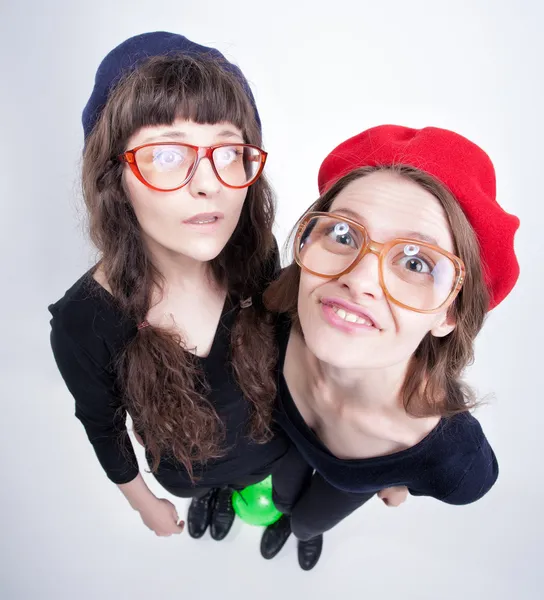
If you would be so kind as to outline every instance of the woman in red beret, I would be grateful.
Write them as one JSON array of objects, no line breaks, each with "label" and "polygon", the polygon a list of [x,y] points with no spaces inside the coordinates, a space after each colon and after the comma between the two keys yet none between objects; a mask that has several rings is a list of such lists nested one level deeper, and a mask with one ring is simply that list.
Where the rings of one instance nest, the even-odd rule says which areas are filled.
[{"label": "woman in red beret", "polygon": [[[292,532],[299,540],[299,562],[303,569],[312,569],[321,554],[322,534],[377,494],[389,505],[399,505],[408,494],[431,496],[446,503],[460,505],[476,501],[489,491],[498,477],[497,460],[477,420],[469,412],[477,404],[473,393],[460,378],[473,356],[473,344],[488,312],[503,300],[512,289],[520,272],[512,244],[519,220],[502,209],[496,200],[494,167],[487,155],[477,146],[457,133],[435,128],[417,130],[398,126],[379,126],[341,143],[324,161],[319,172],[320,197],[298,223],[294,233],[294,261],[266,291],[265,303],[278,314],[277,330],[280,346],[279,404],[276,418],[308,464],[274,476],[276,501],[286,516],[265,531],[260,549],[265,559],[274,557]],[[282,494],[298,478],[300,493],[295,505],[282,504]]]}]

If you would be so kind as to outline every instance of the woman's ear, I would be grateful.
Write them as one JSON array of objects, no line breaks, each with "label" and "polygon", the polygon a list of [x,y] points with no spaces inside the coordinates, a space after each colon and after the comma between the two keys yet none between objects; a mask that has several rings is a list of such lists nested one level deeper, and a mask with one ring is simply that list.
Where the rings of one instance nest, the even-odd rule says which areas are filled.
[{"label": "woman's ear", "polygon": [[456,325],[456,320],[453,311],[449,310],[447,312],[442,314],[430,331],[431,335],[438,337],[444,337],[451,333],[454,329]]}]

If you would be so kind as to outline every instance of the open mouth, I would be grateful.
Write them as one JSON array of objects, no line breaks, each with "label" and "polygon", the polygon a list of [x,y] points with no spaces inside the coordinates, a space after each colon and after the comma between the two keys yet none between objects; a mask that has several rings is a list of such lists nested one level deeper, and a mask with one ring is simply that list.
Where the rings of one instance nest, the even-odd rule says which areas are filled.
[{"label": "open mouth", "polygon": [[213,218],[205,219],[199,219],[197,220],[193,219],[185,222],[187,222],[193,224],[208,224],[216,222],[219,219],[216,217],[211,217]]},{"label": "open mouth", "polygon": [[202,213],[194,216],[189,219],[184,220],[183,223],[193,225],[211,225],[217,222],[224,217],[222,213]]},{"label": "open mouth", "polygon": [[363,324],[374,327],[374,323],[370,319],[356,315],[356,314],[349,312],[337,306],[332,305],[331,307],[338,317],[347,322],[354,323]]},{"label": "open mouth", "polygon": [[379,331],[380,327],[374,319],[362,309],[355,307],[351,308],[350,303],[341,300],[322,298],[321,303],[324,314],[330,324],[345,330],[350,331],[357,329],[363,329],[367,330],[371,329]]}]

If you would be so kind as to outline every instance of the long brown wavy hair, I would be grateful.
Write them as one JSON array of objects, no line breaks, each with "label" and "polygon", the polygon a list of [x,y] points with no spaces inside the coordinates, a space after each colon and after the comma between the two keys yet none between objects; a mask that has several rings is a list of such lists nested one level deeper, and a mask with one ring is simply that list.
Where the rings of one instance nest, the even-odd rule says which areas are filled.
[{"label": "long brown wavy hair", "polygon": [[[101,255],[100,264],[119,309],[136,324],[146,318],[156,291],[164,290],[164,280],[143,243],[139,225],[122,182],[123,165],[116,159],[132,135],[141,127],[170,124],[178,117],[203,123],[230,122],[242,130],[245,142],[260,146],[262,141],[254,110],[239,81],[219,62],[208,57],[180,55],[151,58],[117,84],[88,140],[84,151],[82,181],[84,198],[88,212],[90,236]],[[209,390],[196,358],[188,351],[180,335],[167,329],[151,326],[137,332],[119,357],[118,374],[125,405],[133,420],[135,431],[143,433],[147,449],[153,458],[151,468],[155,472],[162,456],[172,457],[182,463],[192,478],[194,473],[193,465],[223,455],[224,426],[207,397]],[[272,232],[275,210],[272,190],[263,175],[248,190],[238,225],[223,251],[210,264],[212,274],[234,302],[253,297],[253,306],[240,310],[232,330],[231,361],[235,377],[249,404],[250,423],[247,434],[256,442],[263,443],[271,438],[270,421],[276,389],[273,373],[275,354],[272,329],[258,295],[274,274],[274,240]]]},{"label": "long brown wavy hair", "polygon": [[[449,314],[455,319],[456,326],[450,334],[444,337],[436,337],[428,333],[420,343],[410,361],[401,393],[405,410],[413,416],[420,417],[433,415],[449,416],[472,409],[476,404],[475,394],[461,379],[462,372],[474,359],[473,342],[483,325],[489,304],[489,293],[486,287],[477,238],[459,204],[450,192],[438,181],[427,173],[407,165],[390,165],[377,167],[365,167],[354,170],[339,180],[311,206],[309,210],[327,212],[340,192],[353,181],[378,171],[391,172],[415,182],[433,195],[443,206],[453,235],[455,252],[465,263],[466,275],[463,287],[449,310]],[[300,268],[294,261],[267,290],[264,297],[266,306],[272,311],[289,313],[294,325],[302,333],[297,313],[297,305],[300,276]]]}]

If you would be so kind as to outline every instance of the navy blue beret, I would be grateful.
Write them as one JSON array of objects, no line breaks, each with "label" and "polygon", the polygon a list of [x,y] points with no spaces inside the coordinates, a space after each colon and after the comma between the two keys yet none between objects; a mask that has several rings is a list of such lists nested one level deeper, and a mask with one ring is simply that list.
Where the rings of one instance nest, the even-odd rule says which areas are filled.
[{"label": "navy blue beret", "polygon": [[132,37],[123,42],[107,54],[100,64],[96,74],[94,87],[91,95],[82,113],[82,121],[85,141],[94,127],[107,101],[110,92],[120,78],[137,67],[140,63],[149,58],[156,56],[181,53],[189,55],[206,55],[220,60],[230,72],[236,76],[242,85],[254,109],[256,118],[259,128],[261,128],[261,123],[254,98],[248,83],[242,72],[236,65],[229,63],[218,50],[200,45],[191,41],[182,35],[166,32],[149,32]]}]

